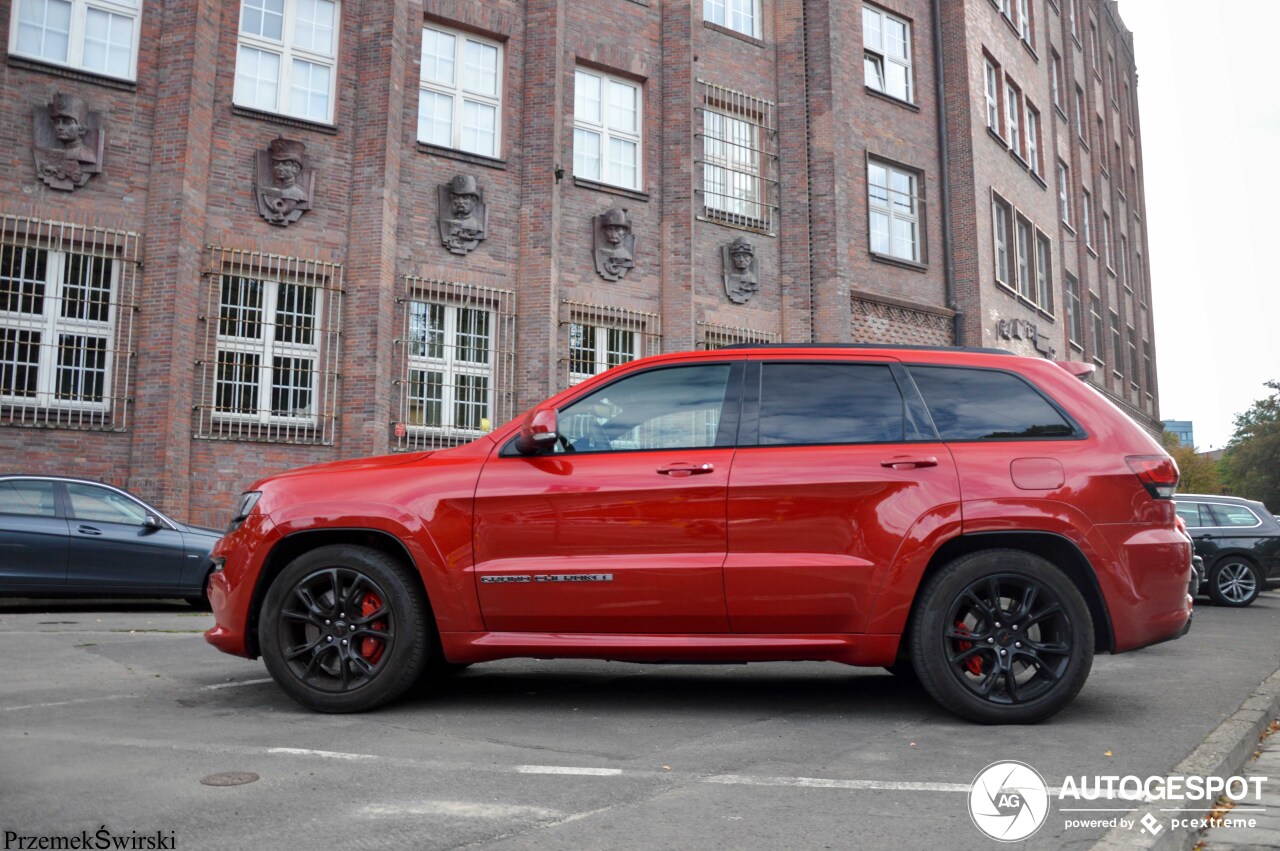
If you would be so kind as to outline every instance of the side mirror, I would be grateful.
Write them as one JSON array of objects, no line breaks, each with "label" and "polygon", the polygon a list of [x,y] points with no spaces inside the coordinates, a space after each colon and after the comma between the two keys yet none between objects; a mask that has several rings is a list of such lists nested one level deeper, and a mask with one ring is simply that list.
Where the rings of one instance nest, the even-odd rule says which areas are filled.
[{"label": "side mirror", "polygon": [[144,518],[143,525],[146,528],[154,530],[164,529],[164,526],[158,517],[151,513],[147,513]]},{"label": "side mirror", "polygon": [[558,438],[556,410],[549,408],[536,408],[525,416],[522,422],[519,435],[515,443],[515,448],[523,455],[537,455],[551,450]]}]

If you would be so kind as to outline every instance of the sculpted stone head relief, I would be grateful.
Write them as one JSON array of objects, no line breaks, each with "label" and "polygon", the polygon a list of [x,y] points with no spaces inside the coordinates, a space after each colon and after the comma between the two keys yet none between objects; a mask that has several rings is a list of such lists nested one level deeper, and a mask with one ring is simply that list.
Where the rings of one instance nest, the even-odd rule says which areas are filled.
[{"label": "sculpted stone head relief", "polygon": [[310,167],[304,143],[279,137],[269,143],[266,151],[260,150],[256,153],[255,192],[259,213],[271,224],[285,226],[297,221],[311,207],[314,196],[315,172]]},{"label": "sculpted stone head relief", "polygon": [[85,185],[93,175],[101,173],[105,143],[105,134],[101,127],[98,113],[90,111],[84,100],[74,96],[56,92],[50,104],[36,108],[34,119],[34,159],[39,179],[54,189],[70,191]]},{"label": "sculpted stone head relief", "polygon": [[597,271],[605,279],[611,281],[621,280],[634,265],[635,238],[625,209],[614,207],[604,213],[593,217],[593,250]]},{"label": "sculpted stone head relief", "polygon": [[448,184],[438,185],[438,223],[442,243],[452,254],[465,255],[476,248],[479,242],[487,238],[488,211],[483,199],[483,191],[473,175],[457,175]]},{"label": "sculpted stone head relief", "polygon": [[725,290],[727,295],[732,302],[740,304],[747,302],[759,290],[758,264],[752,243],[744,237],[739,236],[730,243],[721,246],[721,252]]}]

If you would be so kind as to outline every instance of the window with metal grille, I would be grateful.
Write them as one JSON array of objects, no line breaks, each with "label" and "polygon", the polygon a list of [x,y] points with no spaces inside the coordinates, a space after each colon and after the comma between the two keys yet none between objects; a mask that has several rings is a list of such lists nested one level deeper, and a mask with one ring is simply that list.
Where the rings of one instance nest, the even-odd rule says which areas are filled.
[{"label": "window with metal grille", "polygon": [[697,323],[698,338],[696,348],[702,350],[709,350],[747,344],[773,344],[781,341],[781,335],[775,332],[756,329],[723,325],[701,321]]},{"label": "window with metal grille", "polygon": [[341,306],[341,267],[334,264],[212,247],[208,311],[201,317],[207,326],[205,357],[197,363],[201,386],[196,437],[203,438],[331,445],[335,435]]},{"label": "window with metal grille", "polygon": [[127,427],[135,287],[140,255],[138,234],[5,215],[0,218],[0,424],[120,431]]},{"label": "window with metal grille", "polygon": [[454,445],[475,439],[513,416],[514,291],[408,277],[405,297],[400,299],[403,327],[397,342],[402,363],[398,384],[400,405],[394,427],[395,449],[408,450]]},{"label": "window with metal grille", "polygon": [[702,149],[701,153],[703,208],[706,217],[728,224],[772,233],[775,225],[777,206],[774,190],[777,181],[772,177],[777,164],[775,106],[771,102],[700,80],[702,100]]},{"label": "window with metal grille", "polygon": [[566,349],[567,383],[573,385],[615,366],[658,352],[660,342],[659,315],[618,308],[567,301],[563,303],[567,314],[562,322],[567,331]]}]

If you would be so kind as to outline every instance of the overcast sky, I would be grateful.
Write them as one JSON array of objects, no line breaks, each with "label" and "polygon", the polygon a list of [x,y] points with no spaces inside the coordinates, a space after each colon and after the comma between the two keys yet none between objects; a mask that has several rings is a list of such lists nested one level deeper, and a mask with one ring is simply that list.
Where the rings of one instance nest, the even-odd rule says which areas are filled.
[{"label": "overcast sky", "polygon": [[1193,3],[1188,0],[1119,0],[1118,8],[1135,41],[1156,338],[1161,419],[1193,420],[1196,445],[1202,450],[1222,447],[1233,433],[1233,417],[1269,393],[1263,382],[1280,377],[1280,184],[1280,89],[1276,67],[1280,52],[1280,3],[1275,0],[1239,0],[1229,3]]}]

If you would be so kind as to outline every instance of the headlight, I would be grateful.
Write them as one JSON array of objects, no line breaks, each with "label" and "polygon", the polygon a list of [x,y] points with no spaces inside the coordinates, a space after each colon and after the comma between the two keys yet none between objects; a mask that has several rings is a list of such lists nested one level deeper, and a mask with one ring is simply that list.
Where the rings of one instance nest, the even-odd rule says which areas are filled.
[{"label": "headlight", "polygon": [[253,510],[262,495],[261,492],[246,492],[241,494],[235,513],[228,527],[227,532],[230,533],[240,526]]}]

